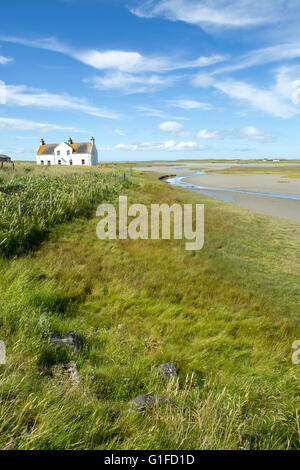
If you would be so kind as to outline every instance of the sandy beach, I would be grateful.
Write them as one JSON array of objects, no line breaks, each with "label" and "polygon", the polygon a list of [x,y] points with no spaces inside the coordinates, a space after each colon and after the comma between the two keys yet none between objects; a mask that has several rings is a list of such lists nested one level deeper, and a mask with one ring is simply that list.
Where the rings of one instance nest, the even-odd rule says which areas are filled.
[{"label": "sandy beach", "polygon": [[[223,168],[228,165],[216,164],[202,164],[188,163],[176,165],[155,165],[147,167],[135,168],[140,171],[151,171],[179,176],[192,175],[200,168],[205,169],[208,173],[200,175],[188,176],[181,181],[202,187],[193,190],[211,197],[236,204],[250,211],[287,219],[295,222],[300,223],[300,200],[295,200],[287,198],[274,197],[254,194],[247,194],[228,191],[229,190],[253,191],[283,195],[300,196],[300,179],[296,178],[287,178],[279,174],[223,174],[209,173],[209,169],[216,169]],[[226,188],[226,192],[221,190]],[[254,165],[257,166],[266,166],[264,165]]]},{"label": "sandy beach", "polygon": [[200,186],[215,188],[220,188],[240,190],[259,191],[269,193],[287,194],[300,196],[300,179],[296,178],[288,178],[272,174],[273,175],[263,174],[240,175],[234,174],[235,175],[208,173],[207,174],[190,177],[182,180]]}]

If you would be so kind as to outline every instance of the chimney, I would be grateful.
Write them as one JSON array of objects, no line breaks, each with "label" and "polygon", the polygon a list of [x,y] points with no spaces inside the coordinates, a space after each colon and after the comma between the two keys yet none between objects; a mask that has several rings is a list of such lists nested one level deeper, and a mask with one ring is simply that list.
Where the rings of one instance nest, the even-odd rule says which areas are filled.
[{"label": "chimney", "polygon": [[40,143],[41,146],[45,145],[45,143],[44,139],[42,139],[41,138]]},{"label": "chimney", "polygon": [[68,140],[68,144],[70,145],[74,143],[73,142],[71,136]]}]

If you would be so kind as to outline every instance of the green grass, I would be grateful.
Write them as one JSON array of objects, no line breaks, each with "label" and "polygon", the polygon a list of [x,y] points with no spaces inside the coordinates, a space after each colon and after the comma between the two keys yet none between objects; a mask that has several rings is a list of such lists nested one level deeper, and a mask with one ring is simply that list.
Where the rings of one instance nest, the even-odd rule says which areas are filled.
[{"label": "green grass", "polygon": [[8,256],[23,251],[40,243],[52,226],[82,215],[89,215],[96,203],[113,198],[127,185],[117,172],[108,172],[92,170],[70,168],[33,167],[33,165],[18,165],[14,172],[10,169],[3,172],[0,181],[0,255]]},{"label": "green grass", "polygon": [[[52,228],[48,238],[38,250],[12,259],[3,259],[0,264],[0,338],[7,344],[7,366],[0,366],[0,449],[235,449],[239,446],[254,449],[300,449],[300,366],[291,364],[292,342],[300,338],[299,319],[299,292],[300,270],[296,255],[299,251],[299,225],[262,215],[254,214],[233,205],[174,188],[157,181],[157,176],[134,174],[132,186],[126,190],[131,201],[142,203],[205,203],[205,245],[201,251],[185,252],[184,241],[116,240],[99,241],[95,234],[98,218],[78,218]],[[50,349],[47,343],[50,334],[75,330],[83,341],[83,348],[77,357],[71,351]],[[82,377],[81,385],[76,386],[51,375],[51,365],[66,362],[75,358]],[[167,395],[171,403],[141,413],[134,409],[130,401],[140,393]],[[154,365],[174,361],[179,374],[176,380],[167,381],[156,374]]]},{"label": "green grass", "polygon": [[240,166],[232,167],[220,170],[216,170],[210,169],[209,172],[224,174],[272,174],[290,178],[300,178],[300,165],[280,166],[256,167],[248,167]]}]

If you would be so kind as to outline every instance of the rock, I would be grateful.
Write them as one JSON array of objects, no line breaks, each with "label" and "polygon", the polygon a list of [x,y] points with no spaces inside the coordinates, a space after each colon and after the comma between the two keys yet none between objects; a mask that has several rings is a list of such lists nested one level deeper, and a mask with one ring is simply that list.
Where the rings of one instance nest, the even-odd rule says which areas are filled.
[{"label": "rock", "polygon": [[156,366],[156,369],[160,371],[158,372],[161,372],[163,376],[167,378],[172,377],[177,377],[177,372],[175,366],[173,362],[169,362],[164,364]]},{"label": "rock", "polygon": [[63,335],[59,334],[55,334],[51,336],[50,341],[49,341],[52,346],[67,346],[72,347],[75,352],[79,352],[80,348],[80,343],[78,335],[75,332],[71,331]]},{"label": "rock", "polygon": [[165,396],[154,396],[142,394],[134,398],[134,403],[137,407],[139,409],[143,409],[147,407],[156,406],[154,405],[159,406],[162,404],[169,402],[169,398]]},{"label": "rock", "polygon": [[[55,365],[51,368],[54,374],[55,374],[59,376],[60,374],[61,378],[66,378],[70,380],[73,384],[77,384],[81,381],[81,376],[79,372],[78,373],[77,365],[75,361],[71,361],[67,364],[63,365]],[[59,381],[63,383],[63,380]]]},{"label": "rock", "polygon": [[65,370],[68,375],[69,375],[70,379],[73,383],[79,383],[81,379],[81,376],[79,372],[78,373],[77,365],[75,361],[71,361],[65,366]]}]

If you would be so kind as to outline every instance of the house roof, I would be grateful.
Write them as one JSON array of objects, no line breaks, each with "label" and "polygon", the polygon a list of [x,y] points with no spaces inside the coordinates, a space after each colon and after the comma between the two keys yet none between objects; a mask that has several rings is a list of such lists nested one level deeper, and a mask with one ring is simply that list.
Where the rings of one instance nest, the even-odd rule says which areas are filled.
[{"label": "house roof", "polygon": [[11,158],[9,156],[2,154],[0,154],[0,161],[5,162],[11,162]]},{"label": "house roof", "polygon": [[[76,153],[80,154],[91,153],[92,146],[92,142],[84,142],[74,143],[70,144],[66,142],[67,145],[69,146],[73,149],[72,153]],[[55,144],[49,144],[41,145],[38,150],[37,155],[54,155],[54,151],[57,146],[61,144],[57,143]]]}]

